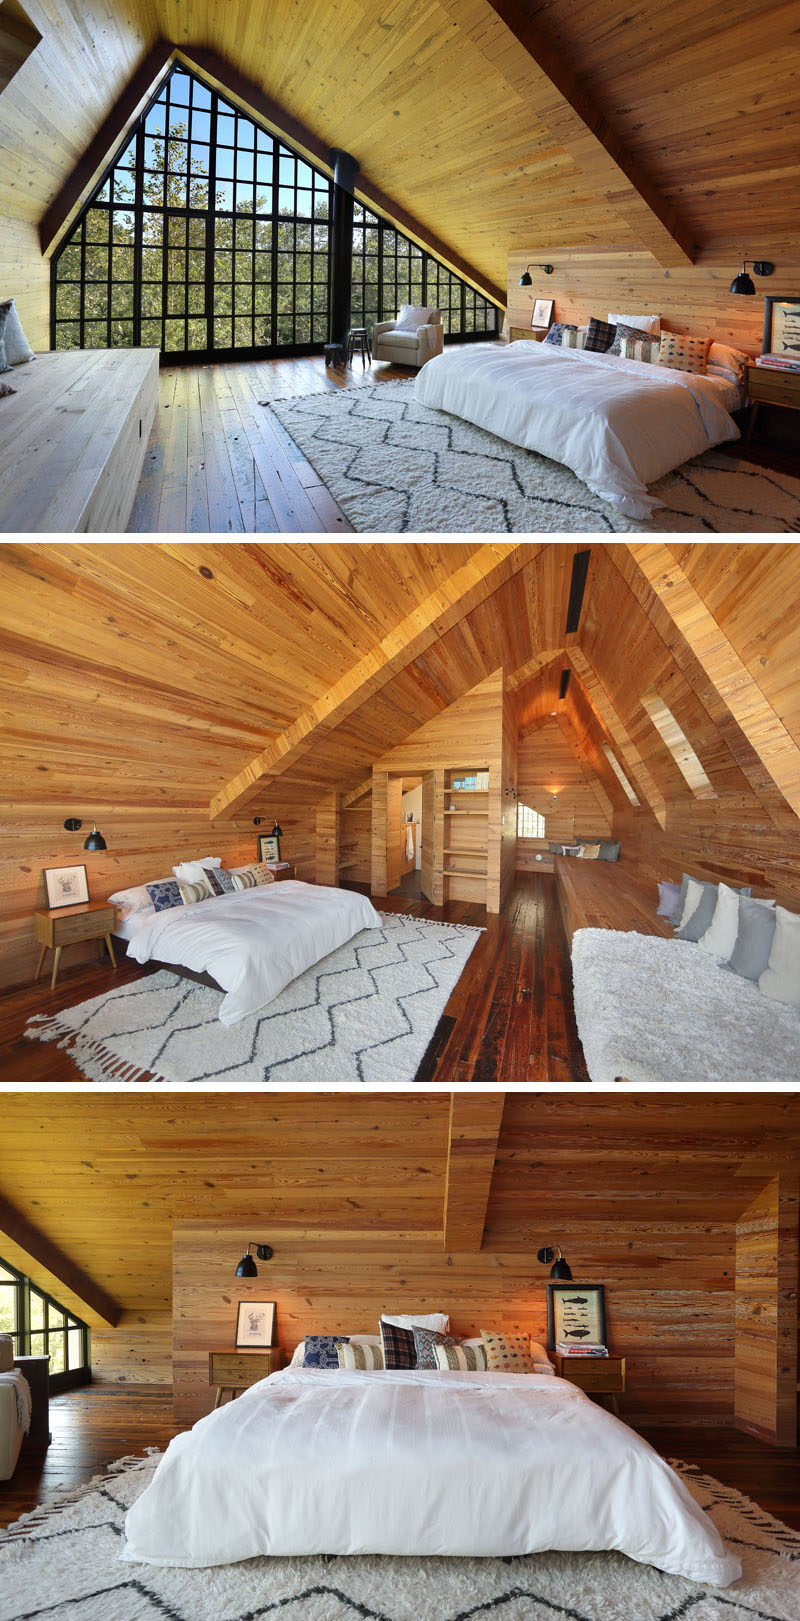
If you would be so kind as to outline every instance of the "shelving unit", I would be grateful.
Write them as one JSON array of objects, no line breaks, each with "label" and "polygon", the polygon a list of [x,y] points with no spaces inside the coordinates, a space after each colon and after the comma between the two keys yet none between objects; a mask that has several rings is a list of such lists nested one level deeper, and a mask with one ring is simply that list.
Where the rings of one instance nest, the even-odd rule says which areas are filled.
[{"label": "shelving unit", "polygon": [[485,900],[487,883],[489,788],[459,789],[452,787],[453,780],[469,775],[476,775],[480,767],[446,771],[443,795],[444,840],[442,873],[445,899]]}]

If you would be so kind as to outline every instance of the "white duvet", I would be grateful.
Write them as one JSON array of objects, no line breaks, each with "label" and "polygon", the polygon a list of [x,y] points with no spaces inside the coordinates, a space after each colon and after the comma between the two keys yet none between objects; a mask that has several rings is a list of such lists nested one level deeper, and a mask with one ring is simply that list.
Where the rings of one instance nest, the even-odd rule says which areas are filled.
[{"label": "white duvet", "polygon": [[715,445],[740,436],[729,413],[743,402],[737,387],[721,379],[687,373],[627,359],[522,340],[502,348],[493,343],[448,350],[428,362],[416,376],[415,397],[422,405],[442,409],[514,444],[538,452],[571,468],[597,495],[629,517],[643,519],[662,504],[646,488],[673,468]]},{"label": "white duvet", "polygon": [[229,1563],[257,1555],[364,1554],[502,1556],[549,1550],[619,1550],[637,1561],[695,1580],[725,1586],[741,1575],[741,1566],[674,1472],[641,1438],[563,1379],[534,1375],[413,1371],[347,1372],[291,1367],[259,1383],[170,1442],[151,1484],[127,1514],[125,1560],[190,1567]]},{"label": "white duvet", "polygon": [[218,1014],[223,1025],[231,1025],[269,1003],[294,979],[363,930],[381,926],[381,919],[368,898],[357,892],[323,887],[290,880],[149,914],[136,928],[128,945],[128,955],[140,963],[155,960],[210,974],[226,993]]}]

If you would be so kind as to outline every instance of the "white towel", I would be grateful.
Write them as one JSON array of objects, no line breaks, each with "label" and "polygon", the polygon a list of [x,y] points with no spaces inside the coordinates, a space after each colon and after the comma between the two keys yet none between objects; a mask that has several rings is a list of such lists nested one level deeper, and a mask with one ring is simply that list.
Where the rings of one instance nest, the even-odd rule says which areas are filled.
[{"label": "white towel", "polygon": [[31,1397],[29,1384],[20,1370],[16,1369],[14,1371],[0,1374],[0,1384],[9,1384],[14,1386],[16,1396],[17,1420],[20,1427],[26,1434],[30,1428],[32,1409]]},{"label": "white towel", "polygon": [[411,862],[414,858],[415,852],[414,846],[413,823],[408,823],[406,829],[406,859]]}]

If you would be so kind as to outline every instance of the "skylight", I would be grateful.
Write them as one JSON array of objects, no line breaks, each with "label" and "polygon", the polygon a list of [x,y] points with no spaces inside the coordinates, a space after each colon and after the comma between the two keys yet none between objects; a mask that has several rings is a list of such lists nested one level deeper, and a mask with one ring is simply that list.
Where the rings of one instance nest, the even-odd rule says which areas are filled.
[{"label": "skylight", "polygon": [[628,779],[609,745],[603,744],[603,751],[611,768],[618,779],[627,797],[632,805],[636,806],[640,803]]},{"label": "skylight", "polygon": [[687,783],[696,798],[716,798],[716,793],[694,749],[671,711],[655,690],[651,688],[642,698],[642,704],[660,735]]}]

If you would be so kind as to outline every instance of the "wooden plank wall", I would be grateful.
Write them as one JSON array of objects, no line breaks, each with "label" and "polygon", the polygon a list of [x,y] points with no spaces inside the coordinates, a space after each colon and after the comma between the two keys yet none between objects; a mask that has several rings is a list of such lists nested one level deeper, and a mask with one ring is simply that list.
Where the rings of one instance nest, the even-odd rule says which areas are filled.
[{"label": "wooden plank wall", "polygon": [[322,885],[335,887],[338,881],[339,861],[340,819],[339,794],[334,792],[321,799],[316,809],[316,854],[315,873],[316,881]]},{"label": "wooden plank wall", "polygon": [[501,799],[500,860],[500,909],[504,906],[513,887],[516,870],[517,842],[517,809],[518,747],[516,709],[514,701],[504,682],[502,720]]},{"label": "wooden plank wall", "polygon": [[738,1427],[777,1445],[794,1446],[797,1438],[797,1371],[798,1218],[800,1214],[797,1176],[785,1175],[774,1178],[740,1217],[736,1230],[735,1420]]},{"label": "wooden plank wall", "polygon": [[343,808],[341,815],[339,874],[341,880],[369,884],[371,875],[371,852],[372,818],[371,793],[356,805]]},{"label": "wooden plank wall", "polygon": [[[693,267],[661,269],[648,252],[579,249],[565,253],[532,248],[510,252],[508,260],[508,325],[529,327],[535,297],[554,298],[554,319],[583,324],[594,314],[605,321],[609,313],[660,314],[664,329],[712,338],[752,354],[762,352],[763,296],[792,296],[800,281],[800,255],[796,246],[782,253],[764,248],[762,257],[774,259],[777,271],[769,278],[755,278],[756,296],[733,296],[728,289],[740,265],[733,250],[725,263],[702,256]],[[520,289],[518,280],[529,262],[532,266],[532,287]],[[546,276],[536,269],[538,262],[552,262],[554,274]]]},{"label": "wooden plank wall", "polygon": [[[557,720],[553,718],[520,739],[518,755],[518,799],[545,816],[546,831],[544,840],[520,839],[517,846],[517,871],[552,870],[552,859],[549,855],[549,842],[568,842],[577,836],[590,835],[610,837],[611,819],[601,806]],[[541,862],[536,861],[537,854],[544,856]]]},{"label": "wooden plank wall", "polygon": [[[61,805],[19,804],[4,809],[4,834],[0,862],[0,891],[4,900],[0,925],[0,985],[8,987],[32,980],[39,951],[33,935],[33,911],[46,905],[42,869],[51,866],[86,863],[91,899],[101,899],[122,888],[171,875],[173,864],[208,854],[220,856],[226,865],[240,865],[257,858],[257,831],[250,818],[214,826],[199,808],[144,809],[124,802],[104,806],[85,801],[82,791],[73,795],[65,788]],[[298,877],[313,882],[315,873],[315,827],[313,811],[301,808],[297,813],[281,808],[282,854],[298,865]],[[106,852],[85,852],[82,845],[95,820],[108,845]],[[75,963],[96,955],[96,944],[72,945],[64,962]],[[73,815],[84,822],[79,834],[64,831],[63,819]]]}]

